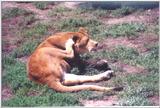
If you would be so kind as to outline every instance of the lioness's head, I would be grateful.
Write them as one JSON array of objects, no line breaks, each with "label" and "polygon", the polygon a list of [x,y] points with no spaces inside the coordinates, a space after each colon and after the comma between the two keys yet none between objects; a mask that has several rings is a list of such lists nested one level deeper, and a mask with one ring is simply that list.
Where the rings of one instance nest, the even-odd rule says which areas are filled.
[{"label": "lioness's head", "polygon": [[80,27],[78,33],[78,35],[73,36],[73,40],[75,41],[75,46],[74,44],[75,51],[79,53],[83,53],[92,51],[96,46],[97,48],[98,42],[94,41],[95,40],[90,39],[88,32],[85,28]]}]

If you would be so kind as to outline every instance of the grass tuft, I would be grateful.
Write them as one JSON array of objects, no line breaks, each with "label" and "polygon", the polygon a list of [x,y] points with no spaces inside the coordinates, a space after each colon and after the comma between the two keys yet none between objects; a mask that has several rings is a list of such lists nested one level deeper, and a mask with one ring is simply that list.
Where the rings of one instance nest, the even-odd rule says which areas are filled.
[{"label": "grass tuft", "polygon": [[2,19],[6,19],[16,17],[21,15],[25,15],[32,14],[32,12],[24,10],[25,9],[15,8],[5,8],[7,9],[2,9]]},{"label": "grass tuft", "polygon": [[16,49],[12,52],[12,56],[15,58],[17,58],[25,56],[29,56],[32,52],[32,51],[36,50],[35,49],[38,45],[39,43],[40,45],[40,40],[35,41],[34,39],[34,42],[30,40],[31,41],[28,41],[24,43],[22,44],[24,45],[22,45]]},{"label": "grass tuft", "polygon": [[23,35],[28,38],[32,37],[36,37],[39,38],[45,35],[47,35],[49,27],[49,25],[40,23],[37,24],[32,28],[25,30],[24,29]]},{"label": "grass tuft", "polygon": [[41,1],[38,1],[40,2],[34,2],[33,5],[38,9],[44,10],[47,9],[49,4],[54,4],[54,2],[49,2],[43,1],[45,2]]},{"label": "grass tuft", "polygon": [[122,36],[130,38],[135,37],[136,37],[138,32],[143,32],[147,29],[146,28],[144,24],[134,23],[122,23],[124,24],[114,25],[108,28],[106,32],[102,33],[107,36],[117,37]]},{"label": "grass tuft", "polygon": [[77,18],[79,19],[75,18],[77,19],[73,18],[68,18],[70,19],[65,19],[59,22],[58,25],[59,29],[63,30],[64,29],[77,27],[81,27],[96,26],[100,25],[102,24],[98,21],[93,19],[85,19]]},{"label": "grass tuft", "polygon": [[111,15],[114,17],[122,17],[130,14],[134,12],[136,10],[134,8],[128,7],[123,7],[112,11]]}]

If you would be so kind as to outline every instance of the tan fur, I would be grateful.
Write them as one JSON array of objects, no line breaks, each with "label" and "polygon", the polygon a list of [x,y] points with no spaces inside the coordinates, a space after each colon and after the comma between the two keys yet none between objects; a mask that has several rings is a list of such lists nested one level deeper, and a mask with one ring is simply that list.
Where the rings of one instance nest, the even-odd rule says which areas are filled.
[{"label": "tan fur", "polygon": [[[91,51],[95,46],[96,48],[97,43],[89,38],[88,34],[86,29],[82,28],[80,28],[78,32],[66,32],[58,33],[52,36],[51,36],[42,42],[36,49],[29,58],[27,65],[27,70],[29,79],[37,82],[42,84],[46,84],[51,88],[57,91],[62,92],[70,92],[84,90],[108,91],[112,90],[115,88],[99,87],[101,86],[91,85],[75,85],[78,84],[88,82],[93,82],[100,81],[109,76],[112,72],[113,71],[108,71],[100,74],[91,76],[79,75],[68,74],[66,73],[70,70],[70,66],[67,62],[66,59],[74,59],[75,54],[86,53],[84,52]],[[67,45],[66,44],[70,38],[71,39],[75,42]],[[72,85],[73,86],[68,86],[68,85]]]}]

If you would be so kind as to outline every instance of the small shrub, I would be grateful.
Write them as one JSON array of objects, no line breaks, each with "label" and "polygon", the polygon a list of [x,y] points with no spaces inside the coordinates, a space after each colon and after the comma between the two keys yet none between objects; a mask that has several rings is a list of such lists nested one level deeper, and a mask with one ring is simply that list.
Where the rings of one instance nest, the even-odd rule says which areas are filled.
[{"label": "small shrub", "polygon": [[122,7],[122,8],[114,10],[113,10],[111,14],[112,14],[112,16],[116,17],[120,17],[128,15],[134,12],[136,10],[134,8],[126,7]]},{"label": "small shrub", "polygon": [[160,32],[158,31],[160,31],[159,28],[159,24],[155,24],[149,25],[148,23],[146,33],[152,33],[157,36],[158,36]]},{"label": "small shrub", "polygon": [[39,1],[41,2],[35,2],[33,3],[37,9],[41,9],[42,10],[47,9],[48,3],[49,2],[45,2]]},{"label": "small shrub", "polygon": [[6,8],[8,9],[3,9],[2,12],[2,19],[10,18],[15,17],[22,15],[25,15],[32,14],[32,12],[24,10],[25,9],[15,8]]},{"label": "small shrub", "polygon": [[80,8],[76,8],[78,9],[74,10],[75,13],[73,14],[78,14],[79,15],[87,13],[88,14],[94,10],[90,9]]},{"label": "small shrub", "polygon": [[157,24],[154,29],[154,33],[157,35],[159,35],[160,34],[159,25]]},{"label": "small shrub", "polygon": [[68,12],[71,12],[71,9],[64,7],[58,7],[54,9],[51,10],[51,12],[50,10],[48,14],[50,17],[55,16],[53,17],[57,16],[61,16],[65,14],[68,14]]},{"label": "small shrub", "polygon": [[35,14],[31,14],[27,16],[21,16],[20,18],[14,26],[16,27],[12,30],[16,31],[16,35],[20,37],[17,38],[22,38],[22,35],[20,34],[24,34],[21,32],[25,29],[26,30],[29,26],[33,26],[32,25],[37,19],[35,16]]},{"label": "small shrub", "polygon": [[29,25],[36,21],[37,19],[33,13],[32,15],[30,15],[23,18],[25,19],[22,19],[23,21],[24,26]]},{"label": "small shrub", "polygon": [[109,16],[109,11],[107,10],[103,10],[99,9],[94,11],[93,10],[93,15],[99,17],[105,17]]}]

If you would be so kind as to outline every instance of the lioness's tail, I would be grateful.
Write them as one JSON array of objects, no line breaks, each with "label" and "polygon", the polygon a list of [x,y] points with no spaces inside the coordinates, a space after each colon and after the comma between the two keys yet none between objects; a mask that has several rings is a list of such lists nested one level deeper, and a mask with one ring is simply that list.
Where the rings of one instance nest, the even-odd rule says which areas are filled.
[{"label": "lioness's tail", "polygon": [[60,82],[56,81],[52,82],[49,82],[48,85],[49,87],[59,92],[74,92],[84,90],[99,91],[103,92],[112,91],[118,91],[123,88],[118,87],[120,88],[114,87],[104,87],[93,85],[83,85],[69,86],[62,85]]}]

